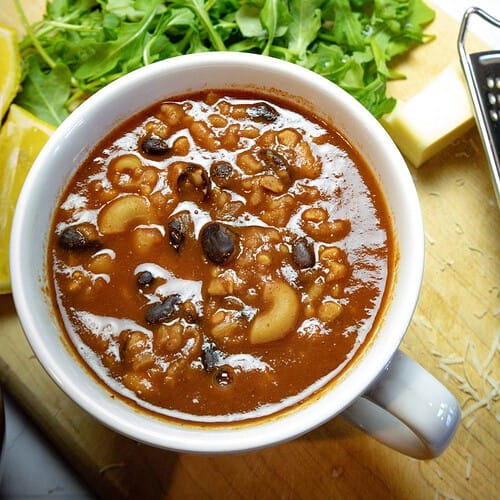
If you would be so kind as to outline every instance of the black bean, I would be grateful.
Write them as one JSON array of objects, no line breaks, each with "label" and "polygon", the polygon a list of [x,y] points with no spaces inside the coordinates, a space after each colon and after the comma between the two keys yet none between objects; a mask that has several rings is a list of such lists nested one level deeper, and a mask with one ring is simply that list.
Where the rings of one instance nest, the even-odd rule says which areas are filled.
[{"label": "black bean", "polygon": [[236,245],[236,235],[232,230],[220,223],[209,223],[204,226],[201,232],[201,243],[205,256],[212,262],[218,264],[222,264],[228,261],[235,251]]},{"label": "black bean", "polygon": [[180,219],[172,219],[168,224],[169,238],[169,242],[177,252],[178,251],[185,239],[184,229],[181,223]]},{"label": "black bean", "polygon": [[200,319],[200,315],[195,305],[190,301],[186,301],[181,304],[179,308],[179,316],[186,320],[187,322],[192,324],[197,323]]},{"label": "black bean", "polygon": [[315,258],[314,249],[312,245],[304,238],[298,238],[292,245],[292,257],[295,264],[301,269],[309,268],[315,266]]},{"label": "black bean", "polygon": [[257,155],[264,164],[267,169],[277,174],[279,178],[287,183],[291,183],[291,169],[288,162],[283,156],[276,152],[270,149],[263,149],[258,151]]},{"label": "black bean", "polygon": [[61,247],[69,250],[80,251],[88,250],[97,248],[99,246],[99,242],[97,240],[89,238],[89,237],[77,228],[73,227],[69,227],[60,234],[58,242]]},{"label": "black bean", "polygon": [[164,139],[157,137],[146,137],[142,142],[141,147],[144,153],[154,156],[163,156],[167,155],[170,151],[170,147],[169,147]]},{"label": "black bean", "polygon": [[139,275],[137,279],[137,283],[139,287],[146,287],[150,286],[153,282],[154,278],[153,274],[149,271],[144,271],[139,274]]},{"label": "black bean", "polygon": [[191,231],[192,222],[189,213],[185,212],[181,212],[174,215],[167,224],[169,240],[170,243],[175,250],[178,251]]},{"label": "black bean", "polygon": [[178,251],[185,239],[185,236],[181,230],[173,225],[169,225],[169,240],[174,249]]},{"label": "black bean", "polygon": [[155,304],[148,309],[145,316],[146,320],[149,324],[157,324],[167,320],[171,318],[178,309],[178,305],[181,301],[180,295],[176,294],[168,296],[165,300],[160,303]]},{"label": "black bean", "polygon": [[219,358],[219,353],[214,343],[209,342],[205,342],[202,346],[202,350],[201,359],[204,369],[209,373],[213,371],[217,365]]},{"label": "black bean", "polygon": [[177,191],[184,196],[188,196],[192,194],[198,193],[202,195],[202,199],[206,199],[210,196],[211,190],[210,180],[208,174],[202,166],[195,164],[188,164],[178,177],[177,180]]},{"label": "black bean", "polygon": [[272,107],[268,104],[264,102],[260,102],[255,104],[247,109],[247,116],[255,121],[264,122],[270,123],[275,121],[279,117],[279,113]]},{"label": "black bean", "polygon": [[230,163],[223,161],[219,161],[211,164],[210,174],[211,178],[218,186],[225,187],[233,175],[233,168]]}]

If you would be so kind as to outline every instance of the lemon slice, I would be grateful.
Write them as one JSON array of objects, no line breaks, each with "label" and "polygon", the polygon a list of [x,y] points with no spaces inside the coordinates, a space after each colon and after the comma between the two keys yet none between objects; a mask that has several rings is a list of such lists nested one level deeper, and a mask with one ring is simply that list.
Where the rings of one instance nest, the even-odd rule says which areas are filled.
[{"label": "lemon slice", "polygon": [[14,98],[17,92],[21,77],[21,65],[17,39],[17,35],[14,29],[0,25],[0,68],[2,69],[0,72],[0,121],[1,121],[11,102]]},{"label": "lemon slice", "polygon": [[16,105],[12,103],[7,119],[0,132],[0,293],[10,293],[10,284],[8,259],[10,232],[15,205],[26,175],[38,154],[55,128],[51,125],[40,120],[30,113]]}]

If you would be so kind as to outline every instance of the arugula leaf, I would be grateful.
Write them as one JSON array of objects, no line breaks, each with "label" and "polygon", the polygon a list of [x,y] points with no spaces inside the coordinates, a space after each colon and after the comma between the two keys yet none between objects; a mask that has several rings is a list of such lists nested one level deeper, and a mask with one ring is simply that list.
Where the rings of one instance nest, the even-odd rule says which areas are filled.
[{"label": "arugula leaf", "polygon": [[423,28],[434,19],[434,11],[421,0],[84,0],[50,0],[43,21],[29,25],[18,0],[14,0],[28,35],[19,43],[23,59],[22,91],[16,99],[38,116],[57,125],[85,97],[127,72],[162,59],[182,54],[214,50],[225,50],[260,53],[294,62],[320,74],[348,91],[378,117],[391,110],[396,101],[386,95],[386,84],[389,79],[404,77],[390,68],[393,57],[433,38]]},{"label": "arugula leaf", "polygon": [[435,16],[435,11],[428,6],[421,0],[414,0],[411,11],[409,12],[408,21],[409,23],[420,26],[424,26],[434,20]]},{"label": "arugula leaf", "polygon": [[387,60],[390,60],[390,57],[387,57],[388,53],[388,48],[390,41],[390,36],[385,32],[381,31],[369,38],[370,45],[373,55],[376,67],[379,74],[391,79],[405,78],[403,74],[394,72],[387,67]]},{"label": "arugula leaf", "polygon": [[54,125],[59,125],[68,114],[65,104],[70,94],[70,72],[68,68],[61,64],[57,64],[54,68],[47,72],[42,72],[37,61],[33,61],[28,72],[23,79],[23,88],[21,93],[16,97],[16,103],[29,111],[38,117]]},{"label": "arugula leaf", "polygon": [[97,6],[98,4],[97,0],[55,0],[47,3],[47,19],[66,22],[68,21],[68,17],[72,18]]},{"label": "arugula leaf", "polygon": [[237,10],[235,18],[239,29],[242,35],[247,38],[256,37],[264,37],[267,32],[260,20],[260,10],[255,6],[244,4]]},{"label": "arugula leaf", "polygon": [[268,37],[267,42],[263,51],[263,55],[270,55],[275,36],[277,36],[279,27],[287,27],[290,21],[290,16],[289,14],[286,0],[265,0],[260,13],[260,20],[263,26],[266,28]]},{"label": "arugula leaf", "polygon": [[94,54],[86,60],[84,64],[75,72],[75,77],[83,81],[90,79],[90,78],[97,79],[116,68],[121,63],[129,64],[135,52],[135,45],[141,43],[141,39],[147,27],[152,21],[156,11],[157,1],[140,23],[131,23],[122,27],[119,38],[115,40],[96,45],[94,48]]},{"label": "arugula leaf", "polygon": [[155,28],[154,32],[150,35],[148,40],[144,45],[142,54],[144,65],[148,65],[156,60],[180,54],[167,37],[167,33],[173,28],[182,28],[187,29],[194,24],[194,15],[192,11],[186,8],[174,8],[167,11],[162,15]]},{"label": "arugula leaf", "polygon": [[135,0],[109,0],[105,1],[101,0],[99,2],[101,5],[103,10],[113,14],[122,19],[126,18],[132,21],[137,21],[141,20],[148,10],[148,4],[143,2],[138,2]]},{"label": "arugula leaf", "polygon": [[205,8],[203,0],[174,0],[173,3],[191,8],[198,18],[201,24],[206,31],[209,39],[214,49],[218,51],[223,51],[227,49],[212,23],[209,14]]},{"label": "arugula leaf", "polygon": [[290,12],[292,20],[289,26],[287,35],[288,39],[288,49],[295,54],[296,59],[303,60],[305,56],[308,46],[316,39],[318,32],[321,27],[321,12],[320,7],[324,0],[311,0],[307,1],[297,0],[292,0],[290,3]]},{"label": "arugula leaf", "polygon": [[342,46],[346,46],[355,50],[361,49],[365,43],[363,26],[360,21],[360,17],[356,12],[352,10],[349,0],[329,0],[325,8],[326,12],[331,16],[330,18],[332,23],[331,32],[332,41]]}]

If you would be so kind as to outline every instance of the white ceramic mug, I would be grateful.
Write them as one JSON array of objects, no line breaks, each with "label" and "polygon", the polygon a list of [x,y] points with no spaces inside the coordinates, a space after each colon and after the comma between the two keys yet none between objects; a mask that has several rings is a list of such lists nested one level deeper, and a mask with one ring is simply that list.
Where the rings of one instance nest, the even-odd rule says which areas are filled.
[{"label": "white ceramic mug", "polygon": [[[109,85],[80,106],[55,132],[37,159],[27,178],[17,205],[11,238],[10,261],[13,294],[20,321],[36,356],[53,379],[73,400],[103,423],[120,433],[147,444],[179,451],[215,453],[253,450],[294,438],[341,414],[381,441],[404,453],[417,458],[431,458],[439,455],[452,439],[460,418],[459,406],[451,393],[426,371],[398,350],[415,308],[422,279],[424,254],[424,234],[417,194],[406,165],[395,145],[376,119],[352,97],[325,79],[296,65],[258,55],[235,53],[204,53],[169,59],[136,71]],[[269,92],[278,89],[311,109],[315,114],[331,123],[345,135],[373,169],[384,190],[393,218],[399,256],[394,283],[383,318],[376,333],[347,369],[317,397],[311,396],[304,404],[277,416],[260,419],[252,423],[223,428],[203,427],[170,422],[139,411],[118,398],[112,398],[109,390],[93,378],[67,347],[47,293],[46,255],[48,235],[53,212],[64,188],[75,171],[96,144],[116,126],[130,116],[165,98],[207,88],[249,88]]]}]

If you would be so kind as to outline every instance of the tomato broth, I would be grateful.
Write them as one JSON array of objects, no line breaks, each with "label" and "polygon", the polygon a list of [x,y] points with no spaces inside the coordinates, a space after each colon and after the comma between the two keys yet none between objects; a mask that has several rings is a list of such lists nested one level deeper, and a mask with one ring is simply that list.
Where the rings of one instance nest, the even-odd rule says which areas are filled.
[{"label": "tomato broth", "polygon": [[232,422],[271,414],[298,403],[328,383],[360,352],[383,312],[396,257],[393,230],[382,190],[364,159],[335,128],[304,109],[268,95],[248,92],[210,90],[165,100],[130,118],[104,138],[79,168],[63,194],[54,217],[49,245],[48,262],[52,298],[65,331],[80,356],[94,373],[115,392],[156,413],[193,422]]}]

